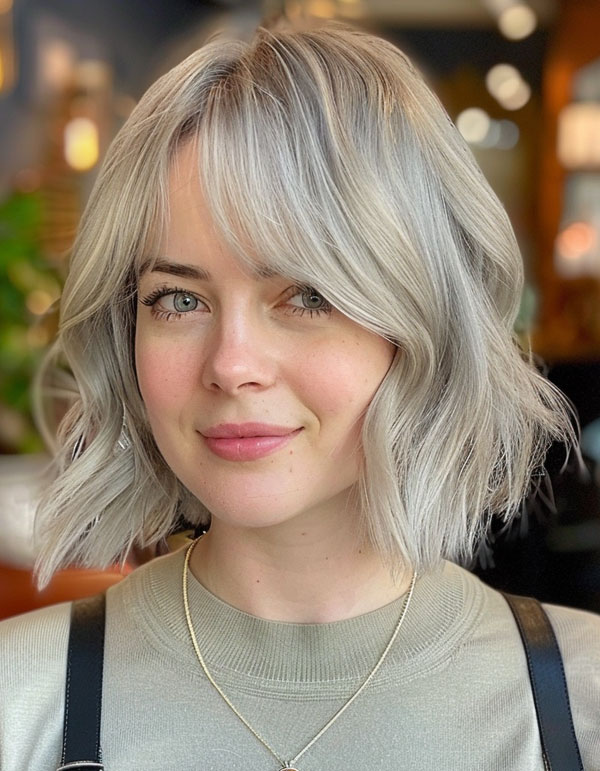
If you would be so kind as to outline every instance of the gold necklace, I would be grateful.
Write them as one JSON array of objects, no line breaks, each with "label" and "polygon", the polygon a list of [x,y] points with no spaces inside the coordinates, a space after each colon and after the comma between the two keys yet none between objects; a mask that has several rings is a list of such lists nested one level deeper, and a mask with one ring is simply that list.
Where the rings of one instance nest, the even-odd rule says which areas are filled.
[{"label": "gold necklace", "polygon": [[298,771],[295,764],[333,724],[364,690],[381,666],[393,644],[402,625],[411,601],[417,576],[414,571],[399,619],[387,645],[373,668],[359,688],[333,716],[317,734],[292,760],[284,761],[268,743],[250,724],[240,713],[213,678],[208,669],[200,651],[191,618],[188,599],[188,584],[187,580],[189,562],[193,549],[202,536],[193,541],[187,549],[184,562],[182,582],[183,586],[183,601],[186,619],[192,643],[198,659],[206,677],[234,713],[240,720],[275,758],[280,764],[280,771]]}]

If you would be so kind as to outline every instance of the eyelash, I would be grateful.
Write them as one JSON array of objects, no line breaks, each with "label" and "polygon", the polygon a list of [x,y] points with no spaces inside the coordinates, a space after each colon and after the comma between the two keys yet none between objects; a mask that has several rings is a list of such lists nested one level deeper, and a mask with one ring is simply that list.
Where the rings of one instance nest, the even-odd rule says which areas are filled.
[{"label": "eyelash", "polygon": [[[167,321],[176,320],[187,314],[182,312],[161,310],[156,307],[156,303],[163,297],[170,295],[183,294],[194,298],[201,302],[203,301],[195,294],[179,287],[168,287],[164,286],[153,290],[147,297],[140,298],[140,302],[144,305],[150,307],[151,313],[155,318]],[[332,311],[332,306],[321,294],[311,287],[303,285],[295,285],[287,291],[286,301],[299,294],[304,293],[312,293],[318,295],[322,298],[325,304],[323,308],[314,309],[295,306],[289,306],[287,312],[291,315],[298,315],[301,317],[308,313],[311,318],[324,314],[329,315]]]}]

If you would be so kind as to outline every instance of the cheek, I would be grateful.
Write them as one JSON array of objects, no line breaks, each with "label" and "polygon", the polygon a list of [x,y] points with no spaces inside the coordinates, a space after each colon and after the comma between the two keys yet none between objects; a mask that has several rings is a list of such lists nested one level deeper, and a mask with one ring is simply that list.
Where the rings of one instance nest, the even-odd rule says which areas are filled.
[{"label": "cheek", "polygon": [[361,336],[357,338],[351,336],[336,347],[335,352],[316,349],[304,357],[304,364],[301,369],[305,386],[305,393],[309,393],[321,413],[346,415],[353,422],[368,406],[390,366],[396,349],[392,344],[380,338],[369,337],[365,339]]},{"label": "cheek", "polygon": [[166,410],[176,402],[179,397],[190,389],[193,377],[189,364],[190,359],[185,354],[181,347],[176,345],[161,345],[161,340],[151,340],[142,335],[136,335],[135,356],[137,377],[141,394],[149,414]]}]

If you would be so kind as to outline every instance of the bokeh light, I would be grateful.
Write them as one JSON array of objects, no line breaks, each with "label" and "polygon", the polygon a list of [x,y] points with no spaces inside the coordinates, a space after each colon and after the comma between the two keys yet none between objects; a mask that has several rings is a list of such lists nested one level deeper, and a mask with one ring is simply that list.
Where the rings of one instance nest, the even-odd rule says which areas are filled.
[{"label": "bokeh light", "polygon": [[518,126],[512,121],[491,119],[485,111],[479,108],[468,108],[459,114],[456,120],[457,127],[462,136],[470,144],[482,148],[509,150],[515,147],[519,139],[520,134]]},{"label": "bokeh light", "polygon": [[473,107],[463,110],[458,116],[456,120],[456,125],[459,131],[465,140],[472,144],[477,144],[483,141],[489,131],[490,125],[490,118],[488,114],[480,108]]},{"label": "bokeh light", "polygon": [[91,169],[97,163],[99,156],[99,143],[98,130],[95,123],[91,119],[79,117],[72,120],[66,125],[64,133],[64,154],[68,164],[75,170],[84,171]]},{"label": "bokeh light", "polygon": [[560,257],[569,260],[578,260],[584,255],[593,250],[598,244],[598,234],[595,228],[589,222],[578,221],[570,224],[557,236],[556,243],[556,247]]},{"label": "bokeh light", "polygon": [[572,103],[564,108],[559,115],[558,128],[557,155],[564,167],[571,169],[590,169],[600,167],[600,104],[593,102]]},{"label": "bokeh light", "polygon": [[516,110],[521,108],[529,101],[531,94],[531,89],[522,76],[518,69],[509,64],[503,63],[493,66],[486,75],[486,86],[489,92],[499,103],[504,108],[508,110]]},{"label": "bokeh light", "polygon": [[501,99],[499,99],[501,106],[508,110],[514,111],[520,109],[526,105],[531,96],[531,89],[528,83],[523,80],[521,80],[517,88],[511,92],[510,96],[505,96]]},{"label": "bokeh light", "polygon": [[522,3],[517,3],[508,7],[501,12],[498,17],[498,26],[502,34],[509,39],[514,40],[520,40],[529,36],[537,28],[537,18],[535,13],[531,7]]},{"label": "bokeh light", "polygon": [[492,67],[487,73],[485,78],[486,86],[491,95],[498,100],[505,97],[509,97],[517,90],[522,78],[518,70],[512,65],[505,63],[501,63]]},{"label": "bokeh light", "polygon": [[61,39],[54,39],[44,43],[38,52],[39,60],[38,65],[40,82],[44,88],[54,91],[59,91],[67,86],[72,79],[76,60],[76,51],[73,45]]},{"label": "bokeh light", "polygon": [[336,4],[331,0],[308,0],[305,4],[306,13],[311,16],[322,18],[333,18],[336,14]]},{"label": "bokeh light", "polygon": [[50,293],[40,289],[35,289],[28,294],[25,301],[29,311],[35,315],[44,315],[50,308],[54,300],[54,299]]}]

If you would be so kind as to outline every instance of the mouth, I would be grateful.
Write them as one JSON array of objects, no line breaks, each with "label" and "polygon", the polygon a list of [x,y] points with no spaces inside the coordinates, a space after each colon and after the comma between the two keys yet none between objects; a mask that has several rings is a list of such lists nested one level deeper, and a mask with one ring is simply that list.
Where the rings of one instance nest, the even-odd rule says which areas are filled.
[{"label": "mouth", "polygon": [[294,429],[287,427],[255,423],[245,424],[222,424],[200,432],[208,449],[220,458],[231,461],[251,461],[267,456],[281,449],[290,443],[304,428]]}]

